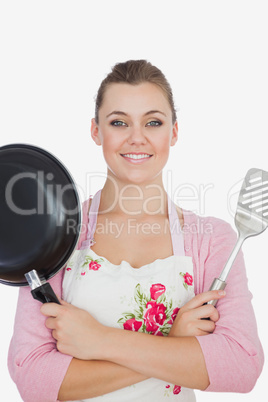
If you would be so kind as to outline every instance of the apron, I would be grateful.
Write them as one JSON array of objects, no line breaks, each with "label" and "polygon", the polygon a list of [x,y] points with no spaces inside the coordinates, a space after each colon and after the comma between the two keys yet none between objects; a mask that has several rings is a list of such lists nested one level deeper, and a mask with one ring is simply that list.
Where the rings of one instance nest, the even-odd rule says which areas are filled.
[{"label": "apron", "polygon": [[[173,255],[164,259],[158,259],[137,269],[132,267],[128,262],[122,261],[119,265],[115,265],[108,261],[105,257],[97,255],[90,247],[94,244],[94,237],[101,194],[101,189],[93,197],[89,213],[89,219],[87,239],[83,242],[80,250],[76,250],[66,265],[63,282],[63,299],[72,304],[87,311],[103,325],[128,330],[143,332],[156,336],[167,336],[180,307],[194,297],[193,266],[191,257],[185,256],[183,235],[180,225],[175,205],[168,196],[168,211],[173,250]],[[106,402],[151,402],[169,401],[188,402],[196,402],[194,390],[181,387],[180,384],[171,384],[155,378],[151,378],[141,382],[98,397],[83,400],[83,402],[101,401]]]}]

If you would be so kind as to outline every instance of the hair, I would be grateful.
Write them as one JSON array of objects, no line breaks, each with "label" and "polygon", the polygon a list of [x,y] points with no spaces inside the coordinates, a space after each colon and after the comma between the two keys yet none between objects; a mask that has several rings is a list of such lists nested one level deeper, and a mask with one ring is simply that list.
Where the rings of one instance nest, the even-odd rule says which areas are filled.
[{"label": "hair", "polygon": [[147,82],[154,84],[161,88],[169,103],[172,113],[172,120],[173,125],[177,119],[172,90],[170,85],[162,71],[146,60],[128,60],[128,61],[115,64],[111,71],[101,83],[96,97],[95,106],[95,120],[98,125],[99,120],[98,116],[99,110],[102,105],[106,89],[113,83],[127,83],[132,85],[136,85]]}]

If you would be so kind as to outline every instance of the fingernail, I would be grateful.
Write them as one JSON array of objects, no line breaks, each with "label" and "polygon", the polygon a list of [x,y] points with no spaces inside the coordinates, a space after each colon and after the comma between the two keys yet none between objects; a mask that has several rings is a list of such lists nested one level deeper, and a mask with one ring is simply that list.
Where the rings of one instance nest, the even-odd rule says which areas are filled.
[{"label": "fingernail", "polygon": [[220,296],[225,296],[226,294],[227,293],[223,290],[219,290],[218,293]]}]

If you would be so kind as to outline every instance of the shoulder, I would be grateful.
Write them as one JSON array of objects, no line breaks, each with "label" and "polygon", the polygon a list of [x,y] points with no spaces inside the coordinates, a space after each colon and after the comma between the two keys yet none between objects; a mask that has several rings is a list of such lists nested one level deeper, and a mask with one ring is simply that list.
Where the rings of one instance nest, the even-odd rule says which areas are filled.
[{"label": "shoulder", "polygon": [[230,224],[224,220],[216,217],[210,216],[200,216],[192,212],[187,210],[183,210],[184,224],[184,232],[191,236],[197,236],[201,238],[205,237],[213,239],[225,238],[232,237],[236,237],[234,230]]},{"label": "shoulder", "polygon": [[216,217],[208,216],[200,216],[192,212],[183,210],[184,220],[184,225],[183,230],[185,242],[185,250],[194,255],[195,255],[196,259],[206,261],[210,256],[210,258],[214,255],[216,259],[221,255],[226,257],[230,253],[236,242],[237,238],[237,234],[230,224],[224,220]]}]

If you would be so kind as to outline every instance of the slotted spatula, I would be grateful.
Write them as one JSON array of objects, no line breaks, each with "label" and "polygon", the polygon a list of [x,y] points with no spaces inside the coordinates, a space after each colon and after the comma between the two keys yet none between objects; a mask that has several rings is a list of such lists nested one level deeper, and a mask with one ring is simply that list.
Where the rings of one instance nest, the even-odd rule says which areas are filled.
[{"label": "slotted spatula", "polygon": [[[245,177],[240,191],[235,218],[235,223],[238,233],[238,239],[230,256],[224,268],[221,273],[219,278],[215,278],[209,290],[223,290],[226,285],[226,280],[237,255],[245,239],[251,236],[257,235],[263,232],[268,226],[268,172],[256,168],[252,168],[247,173]],[[216,306],[217,300],[212,300],[207,303]]]}]

